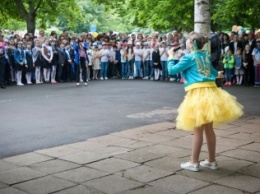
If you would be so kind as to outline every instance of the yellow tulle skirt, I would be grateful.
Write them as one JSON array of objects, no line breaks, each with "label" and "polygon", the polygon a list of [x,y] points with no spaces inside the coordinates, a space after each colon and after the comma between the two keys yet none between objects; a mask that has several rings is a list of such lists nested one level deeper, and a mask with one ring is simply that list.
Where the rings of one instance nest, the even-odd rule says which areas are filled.
[{"label": "yellow tulle skirt", "polygon": [[187,92],[184,100],[178,109],[178,115],[176,119],[176,125],[177,129],[182,129],[188,131],[192,131],[195,127],[199,127],[204,124],[213,122],[214,127],[218,126],[222,124],[229,123],[237,119],[243,115],[243,106],[236,101],[236,97],[231,95],[223,89],[215,87],[210,88],[198,88],[190,90]]}]

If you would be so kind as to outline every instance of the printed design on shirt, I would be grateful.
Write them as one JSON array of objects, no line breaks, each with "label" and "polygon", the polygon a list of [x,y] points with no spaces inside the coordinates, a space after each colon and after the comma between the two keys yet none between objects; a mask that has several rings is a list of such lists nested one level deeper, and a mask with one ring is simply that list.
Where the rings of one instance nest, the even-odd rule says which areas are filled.
[{"label": "printed design on shirt", "polygon": [[210,62],[209,57],[205,56],[196,56],[195,58],[197,66],[198,72],[202,75],[206,77],[209,77],[210,75],[210,70],[211,72],[210,66]]}]

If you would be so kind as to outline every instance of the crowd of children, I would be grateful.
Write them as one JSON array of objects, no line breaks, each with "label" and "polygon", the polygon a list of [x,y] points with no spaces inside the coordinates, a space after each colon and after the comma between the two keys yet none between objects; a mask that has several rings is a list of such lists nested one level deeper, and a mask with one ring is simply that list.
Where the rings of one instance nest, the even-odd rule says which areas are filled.
[{"label": "crowd of children", "polygon": [[[51,32],[50,36],[46,36],[44,30],[40,30],[38,37],[28,33],[22,38],[17,34],[12,34],[5,38],[0,30],[0,85],[2,89],[8,85],[15,84],[19,86],[34,84],[50,83],[54,84],[62,82],[75,82],[77,86],[82,82],[86,87],[89,80],[106,80],[111,78],[124,79],[134,79],[173,81],[182,82],[181,73],[169,77],[167,68],[168,54],[168,50],[173,47],[176,48],[174,59],[175,65],[188,51],[185,47],[185,43],[186,39],[181,32],[174,31],[165,35],[161,35],[156,32],[150,35],[144,35],[141,33],[133,33],[129,36],[125,34],[109,32],[108,34],[99,34],[95,37],[90,33],[83,33],[79,35],[74,35],[69,36],[66,29],[59,37],[55,31]],[[236,33],[231,33],[230,37],[224,33],[217,33],[222,42],[222,56],[225,73],[225,85],[240,84],[260,86],[260,35],[258,34],[258,38],[253,37],[251,32],[248,34],[243,34],[241,41]]]}]

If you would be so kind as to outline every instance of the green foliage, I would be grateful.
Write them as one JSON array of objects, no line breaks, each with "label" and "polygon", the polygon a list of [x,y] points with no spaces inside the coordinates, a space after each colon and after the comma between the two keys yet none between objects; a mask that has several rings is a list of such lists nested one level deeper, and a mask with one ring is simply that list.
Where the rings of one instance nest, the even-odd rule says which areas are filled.
[{"label": "green foliage", "polygon": [[253,28],[260,27],[260,16],[259,11],[260,5],[260,1],[252,0],[215,0],[213,1],[212,10],[212,21],[219,26],[224,28],[236,25]]},{"label": "green foliage", "polygon": [[76,28],[78,22],[83,19],[82,15],[81,10],[76,4],[77,0],[1,0],[0,3],[1,10],[0,23],[3,27],[8,26],[8,22],[13,19],[20,21],[27,22],[27,26],[28,28],[28,23],[30,16],[34,20],[36,19],[39,27],[46,28],[48,22],[55,22],[59,16],[64,17],[68,22],[68,26],[71,28]]},{"label": "green foliage", "polygon": [[[94,0],[97,2],[105,4],[110,8],[117,8],[117,12],[121,15],[130,18],[130,24],[135,25],[141,27],[147,27],[162,31],[167,30],[173,29],[184,30],[189,31],[193,29],[194,25],[194,0],[160,0],[156,1],[148,0],[127,0],[123,1],[117,0]],[[234,25],[238,25],[255,28],[260,26],[260,15],[259,13],[260,1],[252,0],[211,0],[212,27],[222,28],[226,28],[230,29]]]}]

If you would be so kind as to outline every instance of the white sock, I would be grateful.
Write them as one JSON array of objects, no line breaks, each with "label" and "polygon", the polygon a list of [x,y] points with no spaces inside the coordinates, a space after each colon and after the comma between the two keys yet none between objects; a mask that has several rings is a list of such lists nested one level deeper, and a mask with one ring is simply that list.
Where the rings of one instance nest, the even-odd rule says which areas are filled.
[{"label": "white sock", "polygon": [[51,80],[52,82],[55,81],[56,73],[56,66],[52,66]]}]

